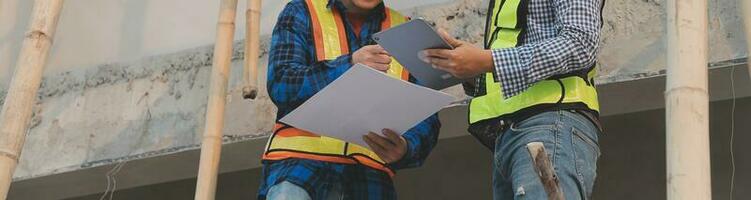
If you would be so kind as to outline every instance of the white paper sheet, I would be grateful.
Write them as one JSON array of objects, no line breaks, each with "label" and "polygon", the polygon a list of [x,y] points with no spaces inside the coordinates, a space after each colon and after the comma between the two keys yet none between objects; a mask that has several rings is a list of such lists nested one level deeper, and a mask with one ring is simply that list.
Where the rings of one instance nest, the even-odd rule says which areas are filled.
[{"label": "white paper sheet", "polygon": [[369,148],[361,137],[367,133],[372,132],[380,134],[382,129],[386,128],[402,134],[428,117],[454,101],[454,97],[445,93],[413,84],[408,82],[392,78],[383,73],[362,65],[358,64],[341,76],[289,114],[283,117],[280,121],[296,128],[358,144],[364,147]]}]

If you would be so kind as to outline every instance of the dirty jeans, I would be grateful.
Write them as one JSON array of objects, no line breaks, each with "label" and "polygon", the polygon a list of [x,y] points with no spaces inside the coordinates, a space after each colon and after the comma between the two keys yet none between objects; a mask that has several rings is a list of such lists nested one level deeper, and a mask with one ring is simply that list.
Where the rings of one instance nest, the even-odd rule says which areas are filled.
[{"label": "dirty jeans", "polygon": [[[311,198],[305,189],[287,181],[284,181],[280,183],[275,185],[270,188],[266,197],[267,200],[311,200]],[[330,189],[329,194],[327,200],[334,200],[343,199],[343,195],[339,185],[338,184],[331,188]]]},{"label": "dirty jeans", "polygon": [[533,161],[526,145],[532,142],[543,142],[545,149],[559,179],[559,186],[567,200],[584,199],[590,199],[596,175],[596,163],[600,153],[598,142],[598,128],[590,121],[579,113],[565,111],[552,111],[538,114],[514,124],[498,137],[495,144],[493,178],[493,194],[495,200],[522,199],[547,199],[548,196],[538,174],[535,170]]}]

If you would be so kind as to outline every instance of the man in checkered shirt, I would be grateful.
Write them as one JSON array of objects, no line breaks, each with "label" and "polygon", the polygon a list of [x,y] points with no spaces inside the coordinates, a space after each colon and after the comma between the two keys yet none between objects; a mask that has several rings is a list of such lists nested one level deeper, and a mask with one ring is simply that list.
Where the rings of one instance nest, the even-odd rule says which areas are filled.
[{"label": "man in checkered shirt", "polygon": [[[561,197],[568,199],[589,199],[596,175],[596,164],[599,154],[598,136],[601,132],[598,115],[599,106],[594,85],[593,73],[599,46],[600,31],[602,24],[601,14],[604,0],[490,0],[487,25],[485,49],[454,38],[442,31],[443,38],[453,46],[453,50],[430,49],[422,52],[422,59],[437,68],[449,72],[459,78],[477,78],[464,84],[466,93],[474,98],[472,103],[485,96],[496,95],[495,101],[488,101],[500,111],[509,107],[521,105],[540,96],[560,95],[559,102],[535,104],[535,109],[525,109],[490,119],[470,124],[470,132],[494,152],[493,190],[495,199],[541,199]],[[526,144],[542,141],[555,171],[552,186],[541,177]],[[590,102],[566,102],[568,95],[587,90]],[[546,82],[547,86],[565,88],[553,90],[534,89],[539,83]],[[513,45],[498,48],[495,40],[516,41]],[[515,30],[518,37],[505,37],[501,32]],[[492,88],[486,85],[489,80],[501,86]],[[585,83],[577,85],[564,85],[565,81]],[[555,196],[555,189],[562,190],[561,196]],[[474,108],[470,103],[470,119]],[[503,26],[510,23],[516,26]],[[565,90],[575,91],[570,93]]]}]

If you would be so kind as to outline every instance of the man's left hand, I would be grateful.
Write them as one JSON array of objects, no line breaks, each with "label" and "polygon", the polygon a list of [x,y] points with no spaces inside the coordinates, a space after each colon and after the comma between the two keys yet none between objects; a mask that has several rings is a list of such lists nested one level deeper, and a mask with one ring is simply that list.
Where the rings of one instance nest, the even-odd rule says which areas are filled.
[{"label": "man's left hand", "polygon": [[403,137],[388,129],[384,129],[382,132],[385,137],[375,133],[371,132],[364,136],[363,135],[363,139],[380,158],[387,163],[393,163],[399,161],[406,154],[407,148],[407,141]]},{"label": "man's left hand", "polygon": [[492,71],[493,65],[492,51],[479,48],[467,42],[458,40],[452,37],[447,33],[442,30],[438,33],[454,48],[453,50],[445,49],[430,49],[422,51],[420,57],[424,62],[432,64],[433,67],[450,73],[458,78],[468,78],[475,77],[483,73]]}]

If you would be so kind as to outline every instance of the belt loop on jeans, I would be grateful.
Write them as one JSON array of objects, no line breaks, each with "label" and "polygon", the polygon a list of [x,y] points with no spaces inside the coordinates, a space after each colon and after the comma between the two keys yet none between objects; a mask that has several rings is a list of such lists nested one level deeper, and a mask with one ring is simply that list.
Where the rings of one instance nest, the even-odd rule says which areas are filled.
[{"label": "belt loop on jeans", "polygon": [[575,109],[577,110],[571,110],[571,112],[573,112],[582,116],[585,118],[597,128],[602,134],[604,131],[603,127],[599,118],[599,116],[597,113],[593,113],[592,111],[581,110]]},{"label": "belt loop on jeans", "polygon": [[498,123],[497,130],[499,133],[499,135],[503,134],[505,132],[511,127],[512,127],[514,122],[512,120],[508,119],[500,119]]}]

